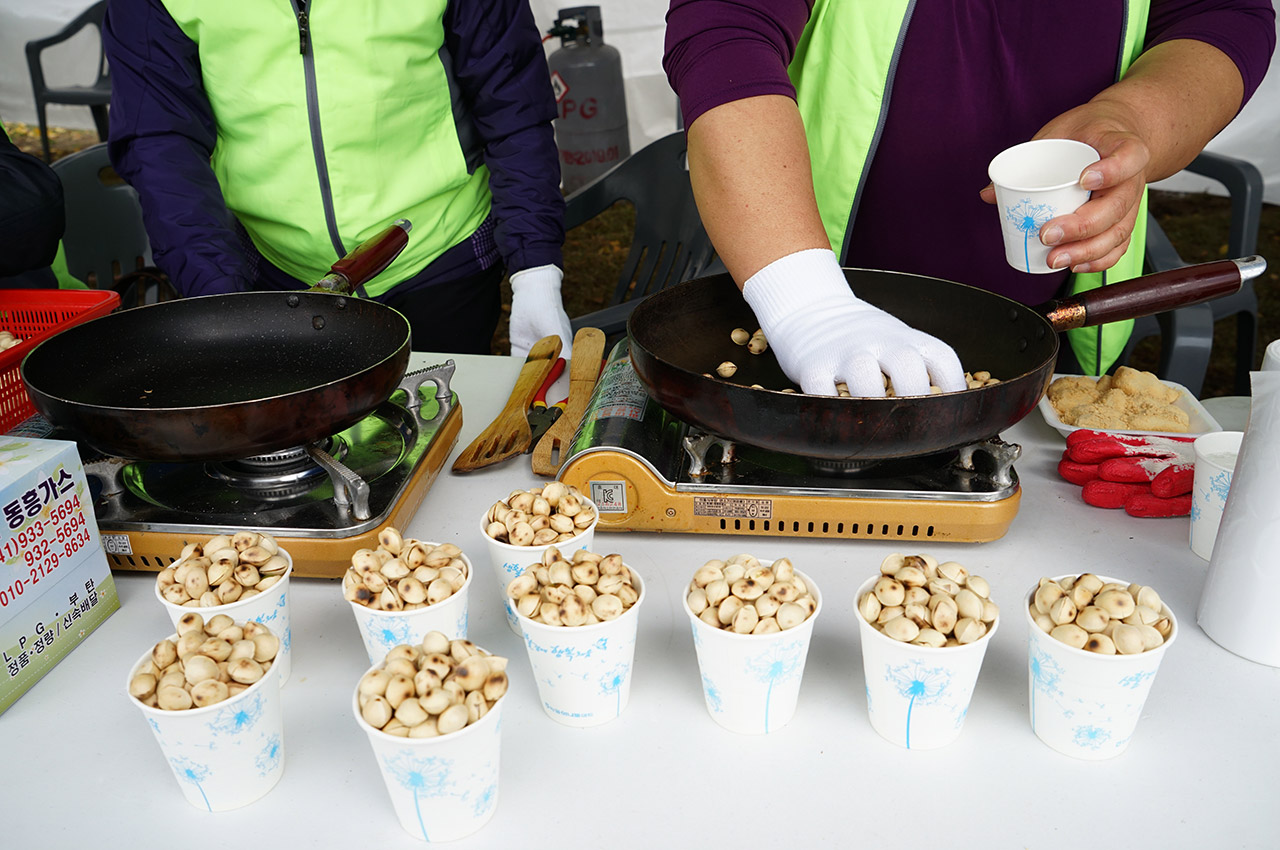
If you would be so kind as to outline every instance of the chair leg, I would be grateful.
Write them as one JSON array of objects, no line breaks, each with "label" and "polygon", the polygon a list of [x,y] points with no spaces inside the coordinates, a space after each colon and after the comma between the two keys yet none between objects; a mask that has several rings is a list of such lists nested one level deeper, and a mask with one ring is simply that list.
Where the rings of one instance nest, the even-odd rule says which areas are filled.
[{"label": "chair leg", "polygon": [[1208,304],[1198,304],[1159,314],[1156,318],[1162,330],[1160,362],[1156,371],[1161,377],[1181,384],[1198,398],[1202,391],[1204,378],[1207,372],[1213,341],[1213,316]]},{"label": "chair leg", "polygon": [[1253,370],[1257,341],[1257,314],[1246,311],[1237,314],[1237,345],[1235,387],[1235,395],[1247,396],[1251,395],[1251,381],[1249,373]]},{"label": "chair leg", "polygon": [[44,157],[45,163],[51,163],[51,151],[48,136],[47,120],[46,116],[45,105],[43,102],[37,102],[37,109],[38,125],[42,143]]},{"label": "chair leg", "polygon": [[97,104],[90,107],[100,141],[104,142],[108,140],[109,127],[107,106],[102,104]]}]

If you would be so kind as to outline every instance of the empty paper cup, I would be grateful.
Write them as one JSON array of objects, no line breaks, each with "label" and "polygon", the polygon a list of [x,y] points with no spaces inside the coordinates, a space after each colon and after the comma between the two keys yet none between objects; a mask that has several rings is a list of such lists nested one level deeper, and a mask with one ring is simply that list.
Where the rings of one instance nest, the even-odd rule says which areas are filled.
[{"label": "empty paper cup", "polygon": [[784,727],[794,716],[814,624],[822,609],[822,597],[815,583],[798,569],[794,574],[804,581],[817,604],[814,612],[799,625],[787,630],[766,634],[741,634],[707,625],[688,607],[687,586],[682,592],[682,604],[690,620],[707,711],[713,720],[725,729],[742,734],[765,734]]},{"label": "empty paper cup", "polygon": [[870,591],[881,576],[877,575],[866,581],[854,597],[855,614],[858,620],[869,718],[875,731],[891,743],[909,749],[930,749],[945,746],[958,738],[962,730],[978,675],[988,646],[1000,623],[999,617],[989,625],[983,637],[968,644],[939,648],[915,645],[892,639],[878,630],[857,611],[857,601]]},{"label": "empty paper cup", "polygon": [[594,542],[594,534],[599,518],[599,513],[594,502],[582,495],[582,504],[590,506],[595,516],[589,527],[567,540],[542,546],[519,546],[497,540],[487,534],[485,517],[480,520],[481,533],[488,548],[491,566],[509,626],[516,635],[522,635],[516,614],[507,597],[506,588],[510,581],[520,575],[525,568],[541,561],[542,554],[548,547],[556,547],[567,558],[571,558],[573,552],[582,549],[590,549]]},{"label": "empty paper cup", "polygon": [[[457,555],[466,565],[466,574],[463,586],[445,599],[425,607],[408,610],[392,611],[376,610],[354,601],[348,600],[371,664],[377,664],[384,659],[388,651],[396,646],[419,644],[428,632],[439,631],[451,639],[468,637],[469,592],[473,579],[473,565],[464,552]],[[439,543],[427,543],[429,547]]]},{"label": "empty paper cup", "polygon": [[[1079,759],[1100,760],[1117,756],[1128,747],[1163,656],[1178,634],[1177,621],[1167,605],[1162,606],[1162,614],[1169,619],[1172,629],[1162,645],[1141,653],[1129,655],[1103,655],[1071,647],[1045,633],[1032,619],[1031,606],[1036,587],[1023,598],[1024,617],[1029,631],[1028,650],[1030,717],[1033,731],[1043,742],[1056,751]],[[1118,580],[1100,575],[1104,583]]]},{"label": "empty paper cup", "polygon": [[988,173],[994,187],[1008,263],[1015,268],[1032,274],[1043,274],[1058,271],[1047,266],[1047,257],[1051,249],[1040,241],[1039,234],[1044,224],[1056,217],[1074,212],[1089,199],[1090,192],[1080,187],[1079,180],[1085,168],[1101,158],[1092,147],[1082,142],[1064,139],[1039,139],[1016,145],[998,154],[990,163]]},{"label": "empty paper cup", "polygon": [[1260,371],[1280,371],[1280,339],[1270,342],[1265,349]]},{"label": "empty paper cup", "polygon": [[[165,710],[147,706],[132,697],[128,697],[144,714],[186,800],[197,808],[212,812],[238,808],[258,800],[273,788],[283,774],[284,758],[280,665],[276,663],[259,681],[238,695],[209,706],[184,710]],[[149,650],[132,666],[126,687],[140,667],[152,658]],[[176,642],[179,637],[175,634],[168,638]]]},{"label": "empty paper cup", "polygon": [[629,700],[639,612],[645,598],[645,584],[634,570],[628,568],[638,599],[617,618],[585,626],[553,626],[516,614],[524,640],[541,703],[546,714],[561,724],[577,727],[597,726],[619,717]]},{"label": "empty paper cup", "polygon": [[1243,438],[1243,432],[1223,431],[1206,434],[1194,440],[1195,459],[1194,478],[1190,516],[1190,546],[1193,552],[1207,561],[1211,557],[1232,480],[1236,460]]},{"label": "empty paper cup", "polygon": [[279,554],[285,557],[289,565],[278,581],[265,591],[224,605],[205,607],[186,607],[174,604],[164,598],[157,583],[154,594],[164,606],[175,628],[183,615],[192,611],[199,613],[207,623],[214,616],[222,614],[229,616],[238,623],[252,620],[267,625],[280,640],[280,650],[274,666],[279,667],[281,687],[288,682],[291,672],[291,632],[289,594],[289,587],[293,564],[290,554],[281,547]]},{"label": "empty paper cup", "polygon": [[430,842],[452,841],[474,834],[491,819],[497,807],[499,774],[501,715],[506,696],[500,697],[483,717],[455,732],[428,738],[399,737],[374,728],[361,716],[358,687],[353,694],[352,708],[357,723],[367,736],[380,770],[396,816],[403,828],[412,836]]}]

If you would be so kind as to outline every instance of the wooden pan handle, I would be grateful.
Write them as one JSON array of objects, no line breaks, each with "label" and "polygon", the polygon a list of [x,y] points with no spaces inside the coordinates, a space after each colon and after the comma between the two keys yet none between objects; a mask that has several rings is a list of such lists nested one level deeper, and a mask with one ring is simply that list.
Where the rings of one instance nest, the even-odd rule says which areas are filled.
[{"label": "wooden pan handle", "polygon": [[313,288],[341,294],[350,294],[362,284],[384,271],[399,255],[407,244],[411,223],[406,219],[399,219],[379,233],[362,243],[331,266],[330,273],[320,280]]},{"label": "wooden pan handle", "polygon": [[1245,281],[1261,275],[1266,268],[1266,261],[1257,255],[1247,258],[1212,262],[1170,270],[1100,287],[1069,298],[1053,301],[1036,309],[1059,331],[1145,316],[1211,300],[1239,291]]}]

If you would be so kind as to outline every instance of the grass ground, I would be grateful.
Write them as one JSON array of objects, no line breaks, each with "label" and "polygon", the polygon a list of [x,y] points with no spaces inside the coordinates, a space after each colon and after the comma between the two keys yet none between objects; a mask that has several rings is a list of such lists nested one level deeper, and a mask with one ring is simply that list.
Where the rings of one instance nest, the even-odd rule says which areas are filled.
[{"label": "grass ground", "polygon": [[[565,246],[565,305],[570,316],[585,314],[608,304],[629,250],[635,210],[621,204],[569,234]],[[1183,258],[1192,264],[1226,257],[1230,200],[1213,196],[1152,192],[1151,209]],[[1258,241],[1258,253],[1272,261],[1272,267],[1254,284],[1259,302],[1259,345],[1251,365],[1257,368],[1265,342],[1280,338],[1280,206],[1265,205]],[[1236,343],[1235,319],[1229,318],[1216,323],[1212,360],[1201,396],[1208,397],[1233,394]],[[49,132],[54,159],[98,142],[95,133],[55,128]],[[20,124],[4,125],[13,142],[30,153],[40,156],[40,142],[35,128]],[[1153,338],[1138,344],[1130,365],[1152,370],[1158,361],[1159,341]],[[508,345],[505,313],[509,310],[510,294],[504,282],[504,316],[493,342],[494,353],[506,353]]]}]

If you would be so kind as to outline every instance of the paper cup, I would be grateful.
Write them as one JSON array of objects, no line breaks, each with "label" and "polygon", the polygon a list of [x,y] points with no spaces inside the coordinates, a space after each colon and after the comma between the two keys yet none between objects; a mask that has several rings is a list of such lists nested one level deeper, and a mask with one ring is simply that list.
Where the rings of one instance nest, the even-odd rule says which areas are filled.
[{"label": "paper cup", "polygon": [[542,706],[547,715],[564,726],[583,727],[602,725],[619,716],[628,704],[639,613],[645,598],[645,584],[636,572],[629,568],[633,585],[639,592],[638,600],[618,618],[591,625],[572,627],[547,625],[517,614]]},{"label": "paper cup", "polygon": [[1264,351],[1264,355],[1260,369],[1262,371],[1280,371],[1280,339],[1271,342],[1267,345]]},{"label": "paper cup", "polygon": [[1015,268],[1033,274],[1057,272],[1046,264],[1050,248],[1040,242],[1039,233],[1044,224],[1056,217],[1073,212],[1088,200],[1090,193],[1078,184],[1084,168],[1100,159],[1099,154],[1090,146],[1081,142],[1063,139],[1039,139],[1016,145],[998,154],[989,165],[988,174],[994,186],[1008,264]]},{"label": "paper cup", "polygon": [[1236,460],[1244,435],[1237,431],[1223,431],[1206,434],[1194,440],[1195,461],[1189,538],[1192,551],[1206,561],[1211,557],[1232,480]]},{"label": "paper cup", "polygon": [[[1170,619],[1173,627],[1170,635],[1160,647],[1135,655],[1102,655],[1070,647],[1046,634],[1035,623],[1030,612],[1035,587],[1023,598],[1023,610],[1029,633],[1028,648],[1030,716],[1033,732],[1048,746],[1063,754],[1084,760],[1100,760],[1115,757],[1126,749],[1134,732],[1155,676],[1165,653],[1178,635],[1178,622],[1166,604],[1161,613]],[[1106,583],[1119,580],[1098,576]]]},{"label": "paper cup", "polygon": [[[446,599],[423,608],[391,612],[372,609],[356,602],[348,600],[371,664],[381,663],[390,649],[402,644],[413,645],[421,643],[426,634],[432,631],[439,631],[451,639],[468,637],[469,593],[475,569],[469,558],[463,553],[458,556],[467,565],[466,578],[462,587]],[[427,543],[429,547],[439,543]]]},{"label": "paper cup", "polygon": [[965,645],[939,648],[909,644],[889,638],[866,620],[857,609],[857,603],[881,576],[877,575],[865,581],[854,596],[854,608],[859,627],[869,719],[875,731],[890,742],[908,749],[933,749],[947,745],[958,738],[962,730],[978,675],[988,646],[1000,623],[998,616],[981,639]]},{"label": "paper cup", "polygon": [[289,565],[279,581],[266,591],[236,602],[217,606],[191,608],[173,604],[162,597],[158,584],[154,585],[155,596],[165,608],[175,628],[183,615],[191,611],[199,612],[206,621],[217,615],[225,614],[237,622],[255,621],[267,625],[280,640],[280,651],[274,666],[280,669],[280,686],[286,685],[291,673],[291,632],[289,594],[289,587],[293,564],[291,555],[282,548],[278,552],[285,557]]},{"label": "paper cup", "polygon": [[[506,588],[510,581],[520,575],[528,566],[540,562],[542,554],[549,547],[519,546],[496,540],[488,535],[484,516],[480,521],[481,534],[487,545],[492,569],[509,626],[516,635],[522,634],[516,613],[507,597]],[[568,559],[573,552],[583,549],[591,549],[594,543],[594,533],[599,520],[599,512],[594,502],[585,496],[581,496],[582,502],[592,508],[596,517],[590,526],[568,540],[549,545],[559,549]]]},{"label": "paper cup", "polygon": [[[128,683],[139,668],[151,658],[151,648],[131,668],[125,687],[126,696],[145,716],[185,798],[195,807],[212,812],[239,808],[260,799],[276,785],[283,773],[284,757],[280,665],[275,663],[260,680],[238,695],[215,705],[179,711],[170,711],[146,706],[128,694]],[[176,632],[168,638],[177,642]]]},{"label": "paper cup", "polygon": [[784,727],[794,716],[814,623],[822,609],[822,596],[813,580],[798,570],[794,573],[804,581],[817,603],[814,613],[797,627],[772,634],[744,635],[713,627],[701,621],[688,606],[686,587],[682,593],[682,605],[690,620],[707,710],[714,721],[727,730],[744,734],[765,734]]},{"label": "paper cup", "polygon": [[[432,738],[403,738],[385,733],[369,725],[361,715],[357,689],[353,694],[352,708],[357,723],[367,735],[399,823],[411,836],[430,842],[457,840],[475,833],[491,819],[497,807],[499,771],[501,716],[506,696],[501,697],[482,718],[456,732]],[[369,671],[383,666],[377,663]]]}]

